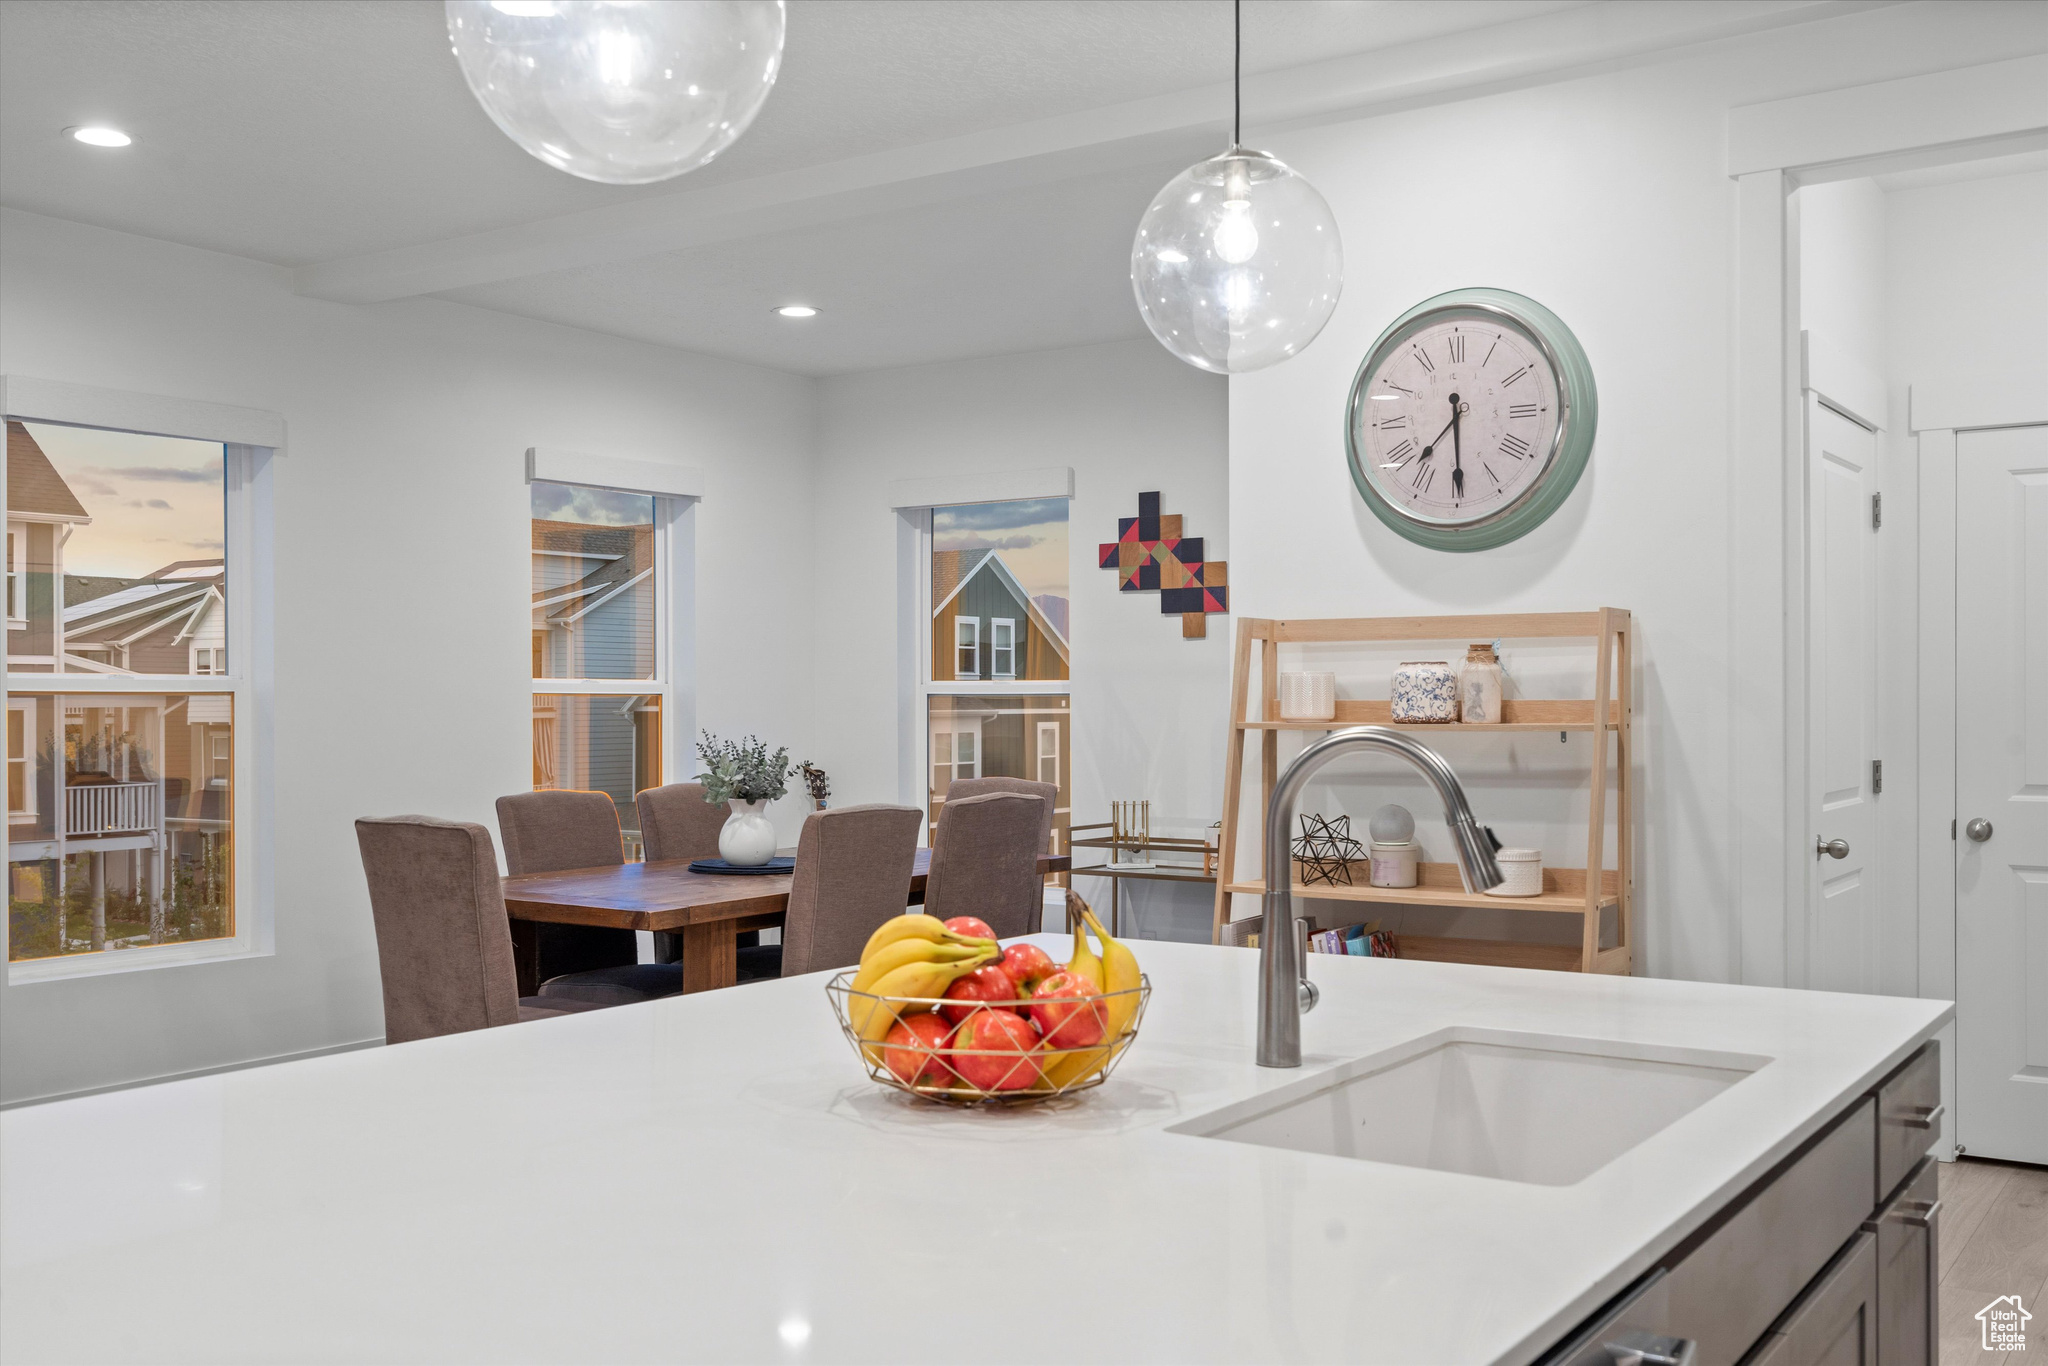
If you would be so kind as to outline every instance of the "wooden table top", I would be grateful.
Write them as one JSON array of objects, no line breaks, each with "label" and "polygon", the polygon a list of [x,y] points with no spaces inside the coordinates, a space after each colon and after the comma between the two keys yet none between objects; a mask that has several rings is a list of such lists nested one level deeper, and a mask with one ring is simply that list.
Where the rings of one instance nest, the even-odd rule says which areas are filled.
[{"label": "wooden table top", "polygon": [[[648,931],[673,931],[689,925],[784,913],[793,879],[790,873],[744,875],[691,873],[687,859],[521,875],[504,879],[504,895],[509,917],[518,920],[597,925]],[[930,849],[921,847],[916,853],[909,893],[912,901],[921,901],[930,861]],[[1064,856],[1040,855],[1040,874],[1067,871],[1072,860]]]}]

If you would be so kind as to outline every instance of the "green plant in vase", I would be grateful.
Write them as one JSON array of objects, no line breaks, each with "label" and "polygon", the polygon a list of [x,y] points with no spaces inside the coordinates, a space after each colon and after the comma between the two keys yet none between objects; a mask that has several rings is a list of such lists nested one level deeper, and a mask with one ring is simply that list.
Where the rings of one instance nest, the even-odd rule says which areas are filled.
[{"label": "green plant in vase", "polygon": [[785,748],[777,748],[771,756],[764,742],[751,735],[740,741],[720,740],[705,731],[697,749],[705,770],[698,775],[708,804],[725,804],[731,813],[719,836],[720,853],[727,863],[740,867],[759,867],[774,858],[776,833],[764,810],[767,803],[787,795],[789,777],[794,773]]}]

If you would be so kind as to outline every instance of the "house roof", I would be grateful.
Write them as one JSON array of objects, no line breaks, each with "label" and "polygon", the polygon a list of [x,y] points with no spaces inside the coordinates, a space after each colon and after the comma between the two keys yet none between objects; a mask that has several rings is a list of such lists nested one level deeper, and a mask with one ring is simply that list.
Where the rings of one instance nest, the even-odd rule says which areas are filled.
[{"label": "house roof", "polygon": [[143,579],[66,575],[64,620],[67,649],[89,649],[124,645],[175,625],[183,636],[204,616],[204,603],[221,601],[225,584],[224,561],[212,561],[214,572],[206,577],[192,577],[193,570],[210,562],[179,562]]},{"label": "house roof", "polygon": [[[1069,645],[1064,634],[1026,591],[999,554],[988,548],[933,552],[933,618],[937,618],[952,599],[978,574],[986,570],[997,575],[1016,599],[1023,604],[1028,619],[1045,634],[1063,660],[1069,659]],[[942,593],[941,584],[947,585]]]},{"label": "house roof", "polygon": [[532,594],[534,610],[545,609],[548,622],[565,624],[596,608],[651,572],[653,539],[636,527],[537,520],[533,521],[533,550],[592,557],[588,562],[596,566],[580,580]]},{"label": "house roof", "polygon": [[21,421],[7,421],[6,476],[8,510],[68,521],[89,522],[90,516]]}]

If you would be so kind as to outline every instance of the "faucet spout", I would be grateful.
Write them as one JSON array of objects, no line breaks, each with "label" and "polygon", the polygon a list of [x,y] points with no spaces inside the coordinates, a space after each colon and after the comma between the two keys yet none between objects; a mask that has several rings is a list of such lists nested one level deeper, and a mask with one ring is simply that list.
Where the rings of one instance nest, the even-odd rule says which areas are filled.
[{"label": "faucet spout", "polygon": [[1291,830],[1297,797],[1310,778],[1333,758],[1360,749],[1378,749],[1406,760],[1432,784],[1442,802],[1462,878],[1468,891],[1485,891],[1503,882],[1490,843],[1475,819],[1457,775],[1436,751],[1391,727],[1366,725],[1336,732],[1303,750],[1279,777],[1265,815],[1262,868],[1265,881],[1261,924],[1257,1061],[1263,1067],[1300,1066],[1300,1016],[1313,1007],[1318,995],[1306,978],[1305,948],[1295,931],[1292,907]]}]

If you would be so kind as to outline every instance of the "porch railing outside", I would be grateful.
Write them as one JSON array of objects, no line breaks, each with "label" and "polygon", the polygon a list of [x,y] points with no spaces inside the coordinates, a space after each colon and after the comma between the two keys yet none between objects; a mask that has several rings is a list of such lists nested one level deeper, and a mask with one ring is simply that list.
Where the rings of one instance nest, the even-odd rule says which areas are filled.
[{"label": "porch railing outside", "polygon": [[156,781],[85,785],[66,789],[67,808],[64,834],[71,837],[149,832],[159,829],[162,785]]}]

